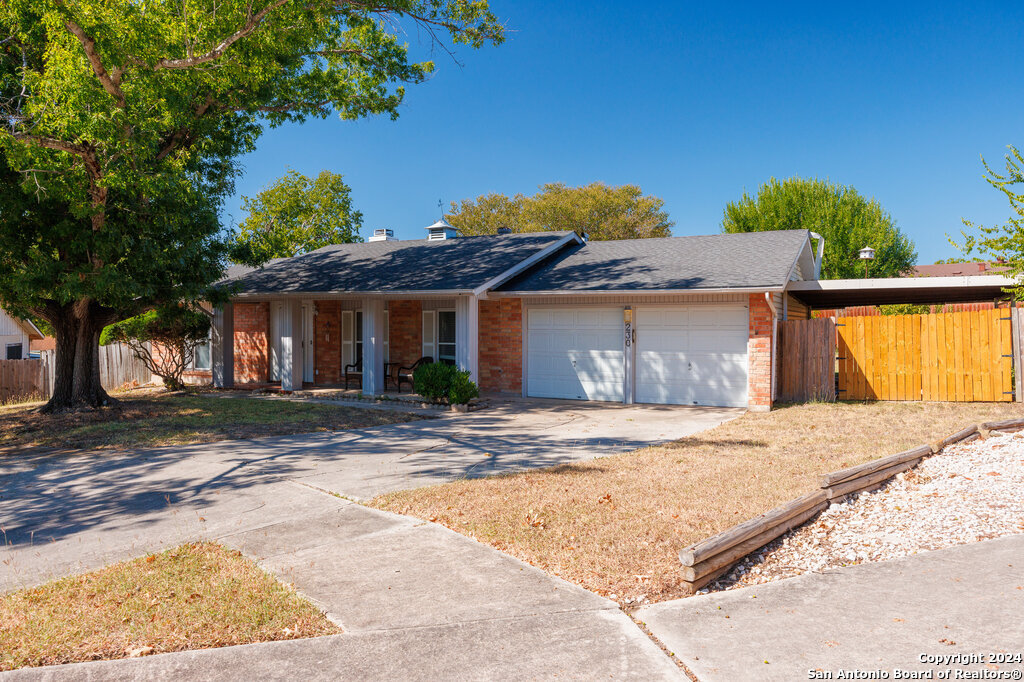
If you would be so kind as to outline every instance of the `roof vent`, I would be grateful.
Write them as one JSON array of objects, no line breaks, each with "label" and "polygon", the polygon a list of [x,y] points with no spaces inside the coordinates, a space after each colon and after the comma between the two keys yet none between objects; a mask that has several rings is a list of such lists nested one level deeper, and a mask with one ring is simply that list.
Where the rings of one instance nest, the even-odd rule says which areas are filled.
[{"label": "roof vent", "polygon": [[512,229],[509,227],[499,227],[497,230],[497,234],[500,235],[507,235],[512,233]]},{"label": "roof vent", "polygon": [[428,241],[443,240],[452,239],[456,237],[457,233],[455,228],[449,224],[443,218],[426,228],[428,232]]},{"label": "roof vent", "polygon": [[393,229],[383,228],[374,229],[373,235],[368,239],[369,242],[390,241],[397,241],[396,237],[395,239]]}]

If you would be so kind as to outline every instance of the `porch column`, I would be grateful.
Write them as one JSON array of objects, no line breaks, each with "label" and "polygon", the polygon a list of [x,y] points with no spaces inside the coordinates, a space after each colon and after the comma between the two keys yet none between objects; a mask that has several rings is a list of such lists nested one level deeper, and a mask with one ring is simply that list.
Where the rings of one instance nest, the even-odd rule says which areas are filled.
[{"label": "porch column", "polygon": [[375,395],[382,393],[384,389],[384,368],[385,356],[384,352],[385,330],[384,320],[385,304],[384,299],[367,298],[362,300],[362,334],[363,338],[362,363],[362,390],[364,394]]},{"label": "porch column", "polygon": [[479,300],[477,296],[470,295],[456,298],[456,363],[459,369],[470,372],[470,378],[475,382],[479,383],[478,374],[479,314]]},{"label": "porch column", "polygon": [[279,322],[280,326],[280,366],[281,388],[285,391],[301,390],[303,374],[302,359],[302,312],[301,301],[293,299],[286,299],[281,304],[282,308]]},{"label": "porch column", "polygon": [[214,386],[218,388],[232,388],[234,384],[234,311],[233,304],[229,302],[218,308],[215,308],[212,321],[211,338],[212,381]]}]

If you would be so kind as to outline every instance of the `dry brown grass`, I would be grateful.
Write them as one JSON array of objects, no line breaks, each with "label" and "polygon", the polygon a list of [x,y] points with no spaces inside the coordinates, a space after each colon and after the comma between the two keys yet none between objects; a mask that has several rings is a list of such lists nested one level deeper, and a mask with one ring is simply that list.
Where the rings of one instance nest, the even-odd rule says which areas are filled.
[{"label": "dry brown grass", "polygon": [[414,414],[397,411],[294,401],[254,399],[154,392],[122,393],[113,406],[94,410],[82,410],[50,415],[39,414],[36,410],[43,403],[25,403],[0,407],[0,456],[23,454],[28,448],[103,449],[161,445],[177,445],[290,434],[351,429],[415,420],[421,418]]},{"label": "dry brown grass", "polygon": [[838,404],[793,405],[764,414],[750,413],[709,431],[663,446],[547,469],[458,482],[384,495],[372,501],[373,506],[441,523],[623,604],[643,596],[653,602],[681,596],[678,550],[817,488],[817,475],[897,452],[937,439],[976,422],[1021,416],[1024,410],[1014,404],[944,403]]},{"label": "dry brown grass", "polygon": [[84,661],[121,658],[140,653],[159,653],[334,634],[340,630],[306,600],[268,575],[239,553],[213,544],[193,544],[115,565],[92,573],[58,580],[45,585],[0,596],[0,670]]}]

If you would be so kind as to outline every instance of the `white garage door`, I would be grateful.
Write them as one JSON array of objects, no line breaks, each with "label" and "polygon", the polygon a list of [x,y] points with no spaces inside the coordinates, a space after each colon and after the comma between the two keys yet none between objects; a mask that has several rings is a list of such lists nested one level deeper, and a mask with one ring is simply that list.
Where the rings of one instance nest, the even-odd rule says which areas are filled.
[{"label": "white garage door", "polygon": [[723,306],[684,306],[665,308],[639,307],[636,316],[636,401],[642,403],[658,403],[742,407],[747,407],[747,367],[748,311],[742,304]]},{"label": "white garage door", "polygon": [[605,401],[622,401],[624,392],[624,328],[622,308],[529,308],[527,319],[527,395],[535,397],[581,399]]}]

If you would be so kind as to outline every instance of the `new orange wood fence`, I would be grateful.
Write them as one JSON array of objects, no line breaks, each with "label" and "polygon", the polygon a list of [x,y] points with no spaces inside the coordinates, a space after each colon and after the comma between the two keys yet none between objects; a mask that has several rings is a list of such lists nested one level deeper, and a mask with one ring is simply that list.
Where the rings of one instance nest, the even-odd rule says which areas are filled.
[{"label": "new orange wood fence", "polygon": [[839,318],[837,322],[838,398],[850,400],[1013,401],[1012,361],[1013,353],[1011,310],[999,309],[937,314]]}]

